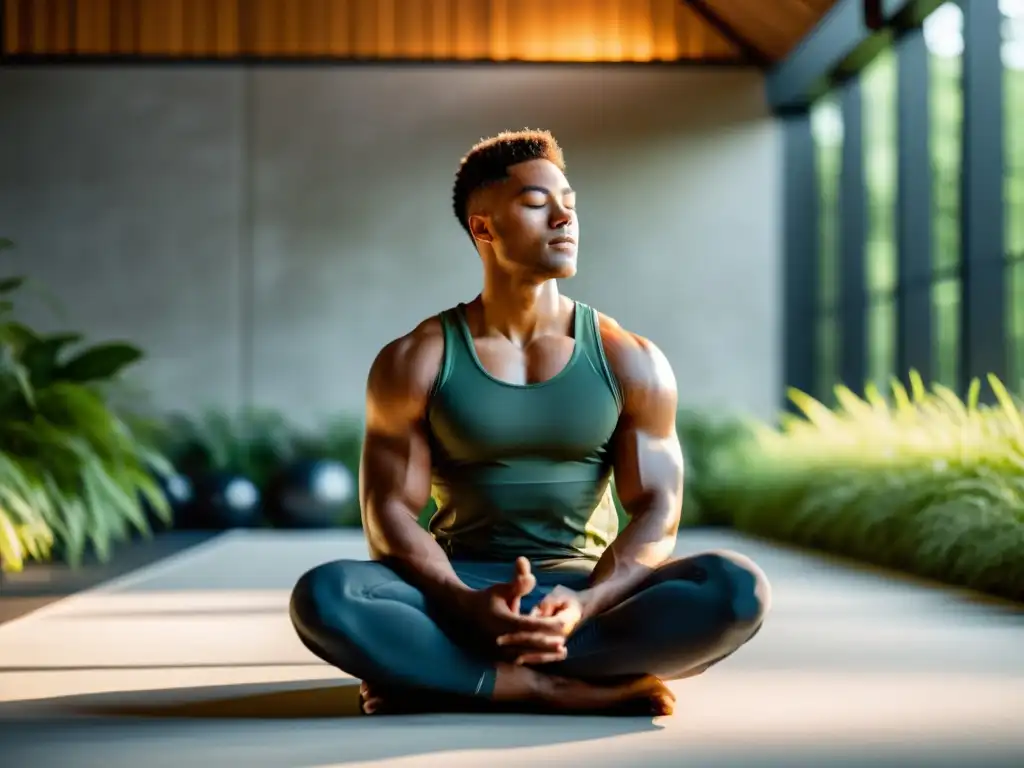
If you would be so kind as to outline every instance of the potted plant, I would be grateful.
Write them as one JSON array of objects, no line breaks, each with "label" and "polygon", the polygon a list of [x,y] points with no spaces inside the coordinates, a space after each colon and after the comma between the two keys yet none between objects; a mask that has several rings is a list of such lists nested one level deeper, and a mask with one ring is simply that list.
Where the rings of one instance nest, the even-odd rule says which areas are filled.
[{"label": "potted plant", "polygon": [[[116,380],[125,369],[142,359],[142,351],[129,343],[111,342],[86,346],[80,333],[42,334],[15,319],[12,297],[25,283],[24,277],[0,277],[0,551],[4,569],[20,569],[26,559],[45,559],[56,553],[74,567],[87,550],[92,550],[102,561],[108,558],[113,544],[128,537],[133,528],[148,536],[151,531],[142,507],[144,499],[162,519],[169,515],[169,506],[153,475],[172,471],[166,458],[134,433],[107,402],[101,385]],[[12,247],[11,241],[0,241],[0,251]]]}]

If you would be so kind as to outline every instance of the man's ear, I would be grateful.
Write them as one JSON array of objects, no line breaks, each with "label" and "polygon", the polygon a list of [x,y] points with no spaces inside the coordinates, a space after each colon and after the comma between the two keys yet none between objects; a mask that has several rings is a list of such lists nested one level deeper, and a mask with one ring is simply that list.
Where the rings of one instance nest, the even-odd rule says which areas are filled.
[{"label": "man's ear", "polygon": [[481,215],[470,215],[468,222],[470,231],[475,240],[488,243],[493,242],[493,236],[486,218]]}]

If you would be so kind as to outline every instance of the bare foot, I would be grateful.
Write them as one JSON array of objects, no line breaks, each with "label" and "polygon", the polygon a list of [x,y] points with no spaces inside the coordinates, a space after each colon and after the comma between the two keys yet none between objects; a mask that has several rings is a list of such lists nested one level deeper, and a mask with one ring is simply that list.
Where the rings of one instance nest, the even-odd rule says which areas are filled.
[{"label": "bare foot", "polygon": [[577,680],[555,677],[549,678],[550,687],[543,699],[544,703],[558,709],[597,712],[616,709],[624,706],[656,716],[668,716],[674,711],[675,696],[661,680],[652,676],[645,676],[627,682],[611,685],[597,685]]},{"label": "bare foot", "polygon": [[[546,675],[530,667],[508,664],[499,664],[491,700],[498,704],[533,704],[550,710],[600,713],[626,707],[628,711],[664,717],[673,713],[675,696],[661,680],[652,676],[639,677],[624,683],[609,685],[598,685],[568,678]],[[363,681],[360,687],[361,708],[365,714],[384,714],[408,711],[444,711],[441,694],[432,694],[429,701],[421,701],[411,692],[398,692]]]},{"label": "bare foot", "polygon": [[360,687],[360,701],[362,710],[366,715],[373,714],[381,709],[384,702],[382,697],[377,695],[373,688],[367,682],[363,681]]},{"label": "bare foot", "polygon": [[[492,700],[500,703],[541,702],[540,691],[545,688],[546,677],[528,667],[509,664],[499,664]],[[415,708],[411,693],[406,691],[399,692],[387,687],[363,681],[360,687],[361,709],[366,714],[386,714],[394,710]],[[433,694],[432,698],[435,705],[439,702],[440,694]]]},{"label": "bare foot", "polygon": [[528,667],[501,664],[498,668],[493,699],[497,701],[517,701],[538,703],[559,710],[600,712],[627,705],[637,705],[656,716],[670,715],[674,710],[675,696],[663,682],[654,676],[643,676],[624,683],[609,685],[598,685],[577,680],[546,675]]},{"label": "bare foot", "polygon": [[418,714],[436,712],[451,712],[474,711],[478,708],[483,709],[488,702],[483,699],[437,691],[376,684],[365,681],[360,684],[360,706],[363,713],[381,715]]}]

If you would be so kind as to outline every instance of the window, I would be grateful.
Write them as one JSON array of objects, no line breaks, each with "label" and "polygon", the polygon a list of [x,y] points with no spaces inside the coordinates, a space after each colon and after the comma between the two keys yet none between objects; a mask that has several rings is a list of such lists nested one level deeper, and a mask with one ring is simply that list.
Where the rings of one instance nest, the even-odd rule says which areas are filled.
[{"label": "window", "polygon": [[933,336],[935,340],[935,355],[932,380],[954,388],[959,379],[959,359],[958,355],[959,343],[961,284],[959,277],[948,277],[934,280],[931,290],[933,313]]},{"label": "window", "polygon": [[934,345],[934,381],[959,390],[959,319],[961,288],[959,273],[961,249],[960,236],[961,207],[960,202],[963,97],[962,92],[963,14],[959,4],[948,2],[937,8],[925,21],[923,31],[929,54],[930,147],[933,179],[932,321]]},{"label": "window", "polygon": [[831,401],[834,387],[838,380],[838,362],[839,334],[837,307],[838,303],[840,234],[839,190],[843,139],[842,114],[837,94],[831,93],[817,101],[811,111],[812,130],[814,138],[819,208],[818,270],[820,279],[815,304],[817,378],[815,395],[826,403]]},{"label": "window", "polygon": [[[864,294],[864,303],[849,307],[851,323],[865,321],[865,379],[884,387],[894,375],[903,378],[908,371],[895,370],[900,302],[908,302],[908,333],[914,333],[924,319],[916,316],[916,308],[930,306],[932,361],[929,383],[941,383],[963,394],[965,350],[962,337],[965,307],[962,281],[964,106],[964,14],[962,0],[946,0],[935,7],[921,25],[928,58],[928,148],[931,176],[931,239],[928,266],[901,283],[898,259],[898,78],[900,30],[894,30],[895,46],[878,54],[860,73],[842,73],[858,78],[862,96],[864,153],[862,157],[866,208],[863,287],[842,284],[840,185],[844,144],[842,107],[839,94],[834,91],[816,101],[811,110],[819,204],[818,259],[820,279],[814,305],[817,370],[816,395],[829,401],[844,361],[859,366],[861,359],[843,361],[840,294]],[[989,25],[999,12],[1004,93],[1004,156],[1005,258],[993,265],[997,275],[1004,275],[1008,369],[1005,384],[1024,398],[1024,0],[982,0],[978,19]],[[907,353],[916,354],[915,339],[907,339]],[[864,382],[842,382],[856,388]],[[992,271],[978,278],[991,280]]]},{"label": "window", "polygon": [[865,171],[865,181],[867,188],[868,221],[866,278],[869,295],[893,291],[896,286],[896,251],[895,212],[897,176],[896,56],[891,47],[877,56],[863,72]]},{"label": "window", "polygon": [[897,247],[895,223],[897,179],[897,61],[894,49],[889,47],[878,55],[861,73],[864,102],[864,174],[866,187],[867,221],[865,267],[867,302],[867,377],[885,391],[895,374],[895,339],[896,327],[895,294],[897,286]]},{"label": "window", "polygon": [[1009,346],[1009,376],[1007,386],[1024,395],[1024,0],[1000,0],[999,6],[1002,13],[1002,59],[1004,68],[1005,108],[1005,197],[1007,293],[1007,339]]}]

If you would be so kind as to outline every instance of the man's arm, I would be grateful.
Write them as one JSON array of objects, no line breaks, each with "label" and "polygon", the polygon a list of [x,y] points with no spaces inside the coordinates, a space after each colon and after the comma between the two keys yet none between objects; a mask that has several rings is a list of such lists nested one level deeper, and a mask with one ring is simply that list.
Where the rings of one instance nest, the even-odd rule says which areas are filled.
[{"label": "man's arm", "polygon": [[580,595],[585,619],[614,606],[631,594],[648,575],[672,555],[681,518],[684,466],[682,451],[676,430],[677,408],[677,390],[675,376],[664,354],[650,341],[624,330],[613,321],[602,316],[601,333],[609,364],[620,385],[623,407],[613,444],[613,464],[616,489],[630,522],[600,559],[592,573],[590,586]]},{"label": "man's arm", "polygon": [[360,499],[364,529],[372,559],[386,561],[401,569],[403,575],[430,597],[449,607],[456,607],[470,590],[455,573],[447,556],[433,537],[418,524],[418,515],[429,500],[431,481],[431,456],[424,425],[428,395],[440,364],[443,347],[440,330],[433,321],[427,321],[409,334],[390,343],[377,355],[368,377],[366,399],[366,424],[360,467]]}]

